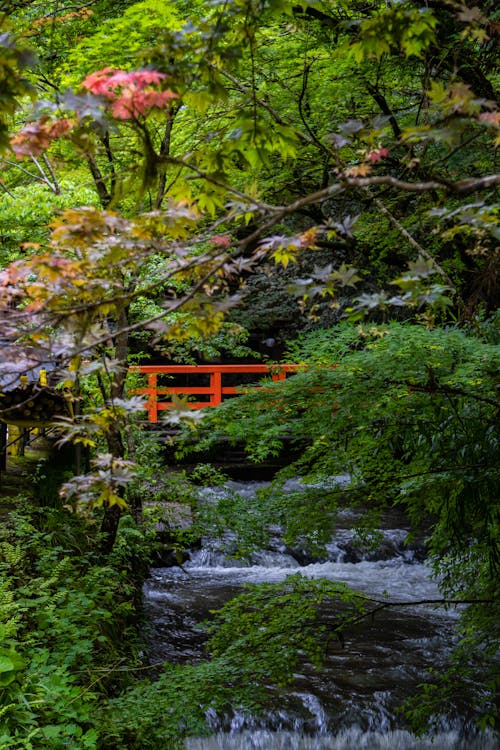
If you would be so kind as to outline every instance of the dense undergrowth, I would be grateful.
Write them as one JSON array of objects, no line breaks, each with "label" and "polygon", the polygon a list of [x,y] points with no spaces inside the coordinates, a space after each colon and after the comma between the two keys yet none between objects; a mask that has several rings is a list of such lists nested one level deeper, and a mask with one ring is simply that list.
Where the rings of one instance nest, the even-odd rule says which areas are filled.
[{"label": "dense undergrowth", "polygon": [[319,667],[332,631],[319,624],[320,604],[326,600],[342,602],[339,626],[364,608],[364,596],[350,592],[345,585],[291,576],[282,583],[251,587],[224,607],[208,628],[206,652],[203,660],[187,664],[149,664],[140,635],[142,631],[140,586],[146,572],[151,539],[137,528],[130,517],[124,516],[113,554],[104,561],[96,551],[93,524],[62,509],[39,510],[24,499],[18,499],[18,509],[11,514],[0,536],[0,638],[0,750],[149,750],[182,748],[184,737],[211,733],[206,716],[211,712],[226,713],[236,708],[256,713],[269,702],[269,685],[291,682],[300,659],[307,658]]},{"label": "dense undergrowth", "polygon": [[[107,561],[101,560],[95,550],[95,531],[88,522],[62,509],[35,509],[26,500],[20,499],[16,511],[12,513],[0,533],[0,746],[2,750],[50,748],[97,748],[99,731],[96,721],[96,706],[107,696],[118,693],[126,684],[129,673],[119,670],[124,663],[129,669],[140,664],[140,644],[137,633],[137,585],[140,574],[136,563],[142,554],[137,543],[140,533],[125,526],[113,555]],[[129,562],[133,555],[136,566],[133,576]]]}]

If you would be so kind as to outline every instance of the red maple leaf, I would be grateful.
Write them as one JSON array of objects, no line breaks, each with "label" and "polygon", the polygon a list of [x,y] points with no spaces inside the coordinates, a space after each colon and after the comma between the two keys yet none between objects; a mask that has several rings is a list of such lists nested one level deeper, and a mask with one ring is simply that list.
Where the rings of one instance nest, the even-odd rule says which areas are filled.
[{"label": "red maple leaf", "polygon": [[18,158],[30,155],[36,156],[48,149],[52,141],[63,136],[74,127],[74,120],[67,118],[59,118],[52,122],[48,122],[46,116],[38,121],[25,125],[19,133],[11,138],[10,142],[12,149]]},{"label": "red maple leaf", "polygon": [[166,77],[165,74],[152,70],[136,71],[128,72],[107,67],[88,75],[81,85],[95,95],[102,96],[111,103],[111,112],[115,118],[123,120],[136,118],[140,115],[144,115],[153,108],[160,109],[165,108],[170,100],[178,96],[171,90],[158,90],[154,88],[160,86]]},{"label": "red maple leaf", "polygon": [[365,158],[366,161],[370,161],[373,164],[388,156],[390,152],[387,148],[379,148],[368,153]]},{"label": "red maple leaf", "polygon": [[226,235],[216,235],[212,237],[212,241],[215,246],[221,248],[228,248],[230,245],[230,238]]}]

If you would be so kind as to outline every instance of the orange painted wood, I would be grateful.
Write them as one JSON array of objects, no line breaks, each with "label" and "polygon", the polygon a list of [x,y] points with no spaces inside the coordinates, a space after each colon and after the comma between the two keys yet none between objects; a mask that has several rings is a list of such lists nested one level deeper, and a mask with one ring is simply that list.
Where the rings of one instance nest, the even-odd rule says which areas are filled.
[{"label": "orange painted wood", "polygon": [[[194,409],[200,409],[219,405],[226,395],[234,395],[239,393],[239,386],[223,386],[223,375],[228,374],[254,374],[258,376],[270,375],[274,381],[286,379],[288,373],[293,373],[305,368],[300,365],[291,364],[279,365],[255,364],[235,364],[213,365],[142,365],[129,367],[132,372],[147,375],[147,386],[134,388],[133,392],[147,396],[147,404],[148,420],[153,423],[158,422],[158,412],[167,410],[172,407],[172,402],[161,397],[177,394],[197,396],[207,396],[207,400],[202,401],[198,400],[189,402],[189,408]],[[173,386],[158,385],[158,376],[163,374],[170,375],[188,375],[197,374],[209,376],[209,386]]]},{"label": "orange painted wood", "polygon": [[218,406],[222,401],[222,373],[217,370],[210,374],[210,387],[212,391],[209,404],[212,406]]},{"label": "orange painted wood", "polygon": [[294,372],[305,369],[305,365],[291,364],[226,364],[222,365],[218,364],[211,364],[209,365],[143,365],[131,366],[129,369],[136,372],[140,372],[145,374],[150,373],[185,374],[218,372],[223,373],[269,373]]},{"label": "orange painted wood", "polygon": [[148,413],[148,420],[153,423],[157,423],[157,395],[156,391],[157,387],[157,374],[151,372],[148,377],[148,403],[147,407]]}]

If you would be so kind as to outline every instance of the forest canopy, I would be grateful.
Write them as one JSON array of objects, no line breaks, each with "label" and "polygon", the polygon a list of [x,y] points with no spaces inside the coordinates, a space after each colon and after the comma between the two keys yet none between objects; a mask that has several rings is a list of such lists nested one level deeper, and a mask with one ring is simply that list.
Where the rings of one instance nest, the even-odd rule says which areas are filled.
[{"label": "forest canopy", "polygon": [[[148,741],[147,717],[156,700],[150,682],[129,688],[112,673],[97,679],[96,662],[123,659],[107,621],[134,633],[132,603],[149,561],[140,553],[141,499],[159,455],[145,467],[144,405],[127,367],[135,362],[283,358],[304,364],[304,371],[264,392],[249,393],[195,421],[187,401],[178,402],[177,415],[204,448],[220,434],[244,443],[255,462],[277,452],[290,434],[303,453],[289,470],[322,478],[349,471],[351,502],[369,501],[375,514],[386,505],[403,505],[416,531],[430,525],[428,549],[445,598],[468,603],[459,630],[459,644],[440,689],[426,691],[413,716],[421,729],[458,680],[479,679],[482,687],[470,698],[479,725],[495,724],[498,587],[498,310],[500,113],[498,108],[500,13],[493,0],[376,2],[305,0],[119,0],[0,0],[0,421],[12,423],[21,373],[33,384],[44,366],[55,395],[67,405],[58,419],[59,445],[77,446],[79,461],[59,482],[47,509],[44,504],[7,525],[1,553],[5,606],[0,655],[0,691],[7,707],[1,747],[133,747],[179,740],[176,715]],[[242,525],[241,508],[218,508],[222,519],[240,533],[242,546],[278,522],[292,540],[299,530],[318,545],[332,526],[340,489],[327,498],[266,495]],[[212,663],[164,673],[157,690],[172,703],[174,686],[193,704],[192,686],[218,684],[218,707],[227,705],[223,674],[230,670],[241,701],[252,702],[222,623]],[[325,588],[316,595],[338,597],[357,618],[360,602],[347,591]],[[42,642],[52,626],[56,671]],[[201,728],[206,703],[192,710],[192,732]],[[263,655],[261,678],[281,677]],[[23,647],[39,606],[42,610],[34,637]],[[291,582],[294,597],[304,596],[305,582]],[[50,602],[51,594],[62,597],[61,618]],[[237,603],[227,611],[228,622],[242,614]],[[103,701],[123,691],[123,697],[103,710]],[[90,451],[90,465],[82,467],[80,450]],[[111,612],[113,595],[121,605],[115,621]],[[22,560],[22,547],[32,544],[32,558]],[[55,709],[41,695],[56,691]],[[85,627],[77,611],[92,613]],[[98,720],[89,707],[100,705]]]}]

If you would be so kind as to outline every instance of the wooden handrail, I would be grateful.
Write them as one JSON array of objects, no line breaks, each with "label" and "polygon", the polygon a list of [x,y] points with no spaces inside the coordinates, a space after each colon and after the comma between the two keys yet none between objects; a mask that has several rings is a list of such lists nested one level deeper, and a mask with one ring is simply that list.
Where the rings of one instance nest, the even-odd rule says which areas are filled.
[{"label": "wooden handrail", "polygon": [[[131,366],[129,371],[139,373],[147,376],[147,386],[133,389],[135,394],[143,394],[148,396],[146,407],[149,422],[158,423],[158,412],[166,410],[172,407],[171,400],[159,400],[160,396],[171,396],[176,393],[191,396],[204,396],[209,398],[203,401],[198,400],[189,402],[189,408],[194,409],[200,409],[219,405],[227,395],[234,395],[240,392],[237,385],[227,386],[223,384],[223,376],[229,374],[243,374],[270,375],[273,381],[284,380],[288,374],[303,369],[303,366],[294,364],[235,364],[215,365],[145,365]],[[185,375],[196,374],[209,376],[209,386],[158,386],[158,376],[163,374],[172,375]]]}]

